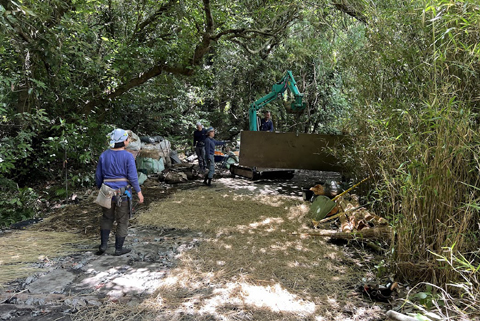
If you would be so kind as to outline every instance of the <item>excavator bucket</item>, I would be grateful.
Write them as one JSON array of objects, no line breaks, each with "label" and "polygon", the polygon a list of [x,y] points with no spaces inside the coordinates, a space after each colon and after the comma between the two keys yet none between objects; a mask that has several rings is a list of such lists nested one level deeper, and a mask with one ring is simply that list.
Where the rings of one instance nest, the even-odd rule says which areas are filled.
[{"label": "excavator bucket", "polygon": [[311,134],[279,133],[252,131],[242,131],[241,136],[239,162],[241,166],[264,168],[305,169],[325,171],[342,171],[342,165],[330,152],[329,148],[337,147],[349,142],[348,138],[344,136]]},{"label": "excavator bucket", "polygon": [[296,104],[295,106],[295,101],[284,101],[283,103],[286,113],[291,114],[295,114],[300,115],[298,114],[303,114],[305,110],[305,104],[302,104],[300,109]]}]

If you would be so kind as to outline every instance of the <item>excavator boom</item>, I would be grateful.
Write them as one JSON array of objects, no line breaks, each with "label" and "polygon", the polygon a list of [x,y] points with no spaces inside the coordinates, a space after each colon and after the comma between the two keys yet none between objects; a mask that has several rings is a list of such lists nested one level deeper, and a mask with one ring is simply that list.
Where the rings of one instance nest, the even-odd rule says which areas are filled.
[{"label": "excavator boom", "polygon": [[259,110],[269,103],[275,100],[288,89],[292,92],[295,98],[291,105],[291,109],[294,111],[300,111],[305,108],[305,104],[302,103],[303,95],[299,91],[296,85],[296,82],[291,71],[288,70],[282,79],[278,82],[272,86],[272,91],[268,94],[252,103],[249,110],[249,119],[250,123],[249,127],[250,131],[258,131],[257,116],[257,111]]}]

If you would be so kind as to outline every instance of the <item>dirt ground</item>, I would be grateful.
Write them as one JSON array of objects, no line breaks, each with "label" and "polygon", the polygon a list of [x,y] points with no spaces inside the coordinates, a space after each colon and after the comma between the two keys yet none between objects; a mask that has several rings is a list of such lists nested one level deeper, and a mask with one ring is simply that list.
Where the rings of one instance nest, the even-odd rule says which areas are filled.
[{"label": "dirt ground", "polygon": [[[176,185],[166,185],[150,179],[142,189],[147,203],[137,206],[125,245],[133,249],[130,254],[119,257],[112,256],[113,243],[103,256],[93,255],[98,245],[99,208],[91,202],[95,193],[87,192],[80,196],[80,204],[71,204],[57,209],[41,222],[20,231],[3,231],[0,237],[7,245],[23,237],[28,243],[29,259],[12,260],[12,253],[26,251],[20,248],[9,254],[0,254],[1,293],[0,320],[283,320],[385,320],[385,312],[402,304],[398,302],[382,303],[373,301],[355,291],[358,286],[375,278],[376,268],[381,258],[355,244],[332,245],[326,238],[302,237],[291,233],[309,231],[307,215],[309,204],[302,199],[302,187],[311,185],[320,180],[339,178],[337,174],[297,170],[294,179],[286,181],[250,181],[245,179],[224,177],[215,180],[215,187],[204,187],[200,180]],[[36,241],[51,238],[51,246]],[[53,239],[59,233],[65,238]]]}]

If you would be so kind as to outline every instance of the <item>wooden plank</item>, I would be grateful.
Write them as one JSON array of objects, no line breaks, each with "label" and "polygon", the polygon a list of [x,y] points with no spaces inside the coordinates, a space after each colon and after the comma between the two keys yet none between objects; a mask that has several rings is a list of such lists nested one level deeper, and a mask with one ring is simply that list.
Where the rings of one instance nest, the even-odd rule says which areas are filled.
[{"label": "wooden plank", "polygon": [[252,179],[254,178],[254,174],[252,168],[246,167],[237,166],[233,164],[230,166],[230,170],[233,175],[237,175],[245,177]]},{"label": "wooden plank", "polygon": [[329,153],[328,148],[345,144],[348,140],[345,136],[310,134],[278,133],[254,131],[242,131],[239,159],[240,165],[251,167],[274,168],[299,169],[305,169],[327,171],[341,171],[342,168],[337,159]]}]

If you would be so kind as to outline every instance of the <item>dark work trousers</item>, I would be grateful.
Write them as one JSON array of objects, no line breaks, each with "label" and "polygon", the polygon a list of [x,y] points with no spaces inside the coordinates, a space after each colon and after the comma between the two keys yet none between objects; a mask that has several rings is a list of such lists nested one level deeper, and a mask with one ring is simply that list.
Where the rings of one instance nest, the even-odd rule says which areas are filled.
[{"label": "dark work trousers", "polygon": [[214,155],[209,155],[208,158],[208,164],[209,168],[208,177],[210,179],[212,179],[215,171],[215,164]]},{"label": "dark work trousers", "polygon": [[204,171],[206,167],[205,154],[205,149],[204,145],[201,146],[200,147],[198,143],[196,147],[195,146],[195,151],[198,158],[199,167],[201,171]]},{"label": "dark work trousers", "polygon": [[126,237],[128,233],[127,231],[128,227],[129,219],[129,206],[127,198],[123,198],[123,200],[120,207],[117,206],[116,201],[112,200],[112,204],[110,209],[102,207],[103,215],[101,221],[101,230],[111,230],[113,226],[115,220],[117,223],[116,237]]}]

